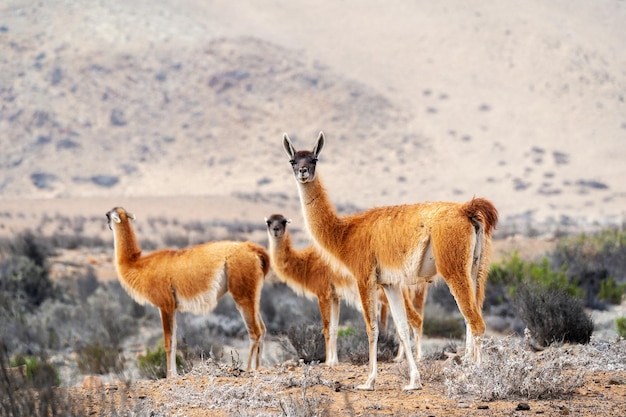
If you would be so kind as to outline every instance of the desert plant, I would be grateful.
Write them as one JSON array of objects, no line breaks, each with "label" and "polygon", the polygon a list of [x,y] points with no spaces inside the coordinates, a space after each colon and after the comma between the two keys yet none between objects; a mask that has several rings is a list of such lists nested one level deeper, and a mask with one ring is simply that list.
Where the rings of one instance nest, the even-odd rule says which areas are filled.
[{"label": "desert plant", "polygon": [[620,317],[616,319],[616,324],[618,335],[623,338],[626,338],[626,317]]},{"label": "desert plant", "polygon": [[6,294],[9,294],[11,298],[23,300],[23,304],[31,311],[41,305],[45,299],[49,298],[55,294],[54,289],[54,285],[49,276],[48,263],[39,252],[27,244],[29,248],[25,250],[31,257],[21,253],[15,253],[0,262],[0,291]]},{"label": "desert plant", "polygon": [[80,344],[75,350],[77,357],[76,361],[79,369],[83,374],[106,374],[110,372],[121,372],[124,368],[124,360],[119,350],[115,347],[102,345],[99,341],[86,344]]},{"label": "desert plant", "polygon": [[545,289],[554,289],[563,291],[574,297],[581,298],[585,296],[585,291],[579,287],[577,283],[569,280],[565,272],[567,267],[563,264],[559,269],[555,269],[547,256],[542,257],[540,261],[528,261],[522,260],[517,252],[490,267],[489,284],[486,288],[485,307],[491,314],[507,317],[511,316],[516,312],[512,307],[519,288],[527,283]]},{"label": "desert plant", "polygon": [[[363,325],[352,327],[352,331],[345,333],[338,341],[338,354],[340,361],[349,361],[350,363],[359,365],[368,363],[369,359],[369,348],[367,334]],[[394,333],[388,332],[388,334],[379,334],[377,346],[377,355],[379,360],[385,362],[391,362],[397,354],[398,348],[398,342]]]},{"label": "desert plant", "polygon": [[11,366],[16,367],[25,366],[26,372],[26,382],[31,386],[36,388],[55,387],[60,384],[60,380],[58,370],[43,356],[26,356],[19,354],[11,360]]},{"label": "desert plant", "polygon": [[[153,351],[147,346],[145,355],[139,355],[137,363],[140,375],[145,378],[154,380],[166,378],[167,374],[167,368],[166,353],[162,341]],[[181,355],[177,353],[176,356],[176,365],[178,373],[186,373],[191,365],[186,363]]]},{"label": "desert plant", "polygon": [[591,318],[584,310],[584,306],[581,299],[572,296],[563,289],[555,287],[547,288],[535,283],[524,283],[517,290],[514,301],[514,305],[519,317],[526,325],[534,339],[542,346],[547,346],[555,342],[588,343],[593,331],[593,322]]},{"label": "desert plant", "polygon": [[[560,243],[551,255],[552,263],[555,268],[564,268],[569,280],[585,290],[587,294],[587,306],[594,308],[602,307],[602,303],[598,301],[603,281],[612,277],[616,277],[616,283],[623,279],[626,268],[626,232],[615,229],[607,229],[591,234],[582,234],[565,239]],[[606,300],[612,302],[610,298]]]},{"label": "desert plant", "polygon": [[348,327],[344,328],[338,329],[338,337],[341,338],[342,338],[354,335],[356,332],[356,330],[352,327]]},{"label": "desert plant", "polygon": [[311,368],[308,366],[304,368],[304,373],[297,383],[301,388],[300,398],[293,396],[288,396],[280,400],[280,407],[282,415],[290,417],[309,417],[318,416],[323,417],[332,415],[328,399],[318,396],[307,395],[307,391],[310,386],[317,385],[330,385],[327,381],[323,381],[319,375],[312,375]]},{"label": "desert plant", "polygon": [[423,334],[429,337],[435,337],[455,339],[463,339],[465,335],[465,324],[462,316],[457,313],[448,312],[437,304],[427,304],[425,313],[423,314],[428,318],[424,321]]},{"label": "desert plant", "polygon": [[614,278],[610,277],[600,282],[600,286],[598,296],[599,299],[604,300],[612,304],[617,305],[621,303],[623,295],[626,293],[626,284],[618,284]]},{"label": "desert plant", "polygon": [[287,328],[285,335],[287,340],[296,352],[297,358],[302,360],[306,363],[317,362],[324,362],[326,353],[325,350],[325,341],[322,326],[318,323],[311,323],[299,322]]},{"label": "desert plant", "polygon": [[[83,416],[89,414],[79,404],[73,401],[66,391],[55,388],[60,384],[57,370],[42,357],[16,357],[13,361],[9,361],[6,345],[0,341],[0,417],[45,417],[62,416],[66,417]],[[21,363],[20,367],[26,367],[26,376],[21,371],[17,373],[8,366]]]},{"label": "desert plant", "polygon": [[530,351],[514,339],[506,338],[494,339],[486,338],[484,345],[482,365],[478,365],[466,362],[449,362],[449,366],[444,368],[445,380],[449,395],[456,396],[470,394],[478,397],[484,401],[491,401],[501,399],[521,398],[528,399],[542,399],[561,398],[572,393],[584,383],[584,372],[580,370],[572,371],[566,355],[557,349],[551,349],[544,351],[543,355],[539,356]]}]

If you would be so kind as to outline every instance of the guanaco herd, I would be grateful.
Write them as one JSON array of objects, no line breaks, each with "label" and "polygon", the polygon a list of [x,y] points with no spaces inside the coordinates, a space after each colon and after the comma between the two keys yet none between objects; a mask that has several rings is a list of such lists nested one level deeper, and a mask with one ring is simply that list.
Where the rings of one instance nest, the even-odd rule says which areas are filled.
[{"label": "guanaco herd", "polygon": [[[278,277],[298,294],[318,299],[326,346],[325,365],[338,365],[337,342],[340,300],[360,309],[364,318],[369,345],[370,377],[357,389],[374,390],[377,373],[377,342],[380,324],[385,329],[387,310],[391,312],[400,341],[397,361],[404,356],[409,364],[410,379],[404,390],[421,389],[421,383],[416,361],[421,355],[420,343],[424,302],[428,285],[438,275],[447,283],[466,322],[465,358],[477,362],[481,361],[481,340],[485,330],[482,309],[491,255],[491,234],[498,221],[498,211],[488,199],[474,198],[465,203],[431,202],[375,208],[339,218],[316,170],[318,158],[326,142],[321,131],[312,150],[296,150],[288,134],[283,135],[283,146],[293,170],[306,228],[313,244],[303,249],[294,249],[287,227],[290,221],[279,213],[267,217],[268,250],[253,242],[223,241],[210,242],[177,250],[159,250],[143,256],[130,222],[136,217],[119,206],[106,213],[108,227],[113,231],[116,270],[122,286],[135,301],[157,307],[161,316],[167,360],[167,377],[176,376],[176,311],[206,314],[214,309],[220,297],[229,291],[247,327],[250,343],[247,370],[258,369],[261,359],[266,328],[260,313],[260,298],[264,279],[271,267]],[[410,329],[415,340],[415,357],[411,349]]]}]

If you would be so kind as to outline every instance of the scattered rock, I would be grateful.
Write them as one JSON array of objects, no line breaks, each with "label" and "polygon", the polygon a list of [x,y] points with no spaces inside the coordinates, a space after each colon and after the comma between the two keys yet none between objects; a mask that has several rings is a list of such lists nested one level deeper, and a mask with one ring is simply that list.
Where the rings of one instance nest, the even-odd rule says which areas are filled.
[{"label": "scattered rock", "polygon": [[529,411],[530,409],[530,405],[527,403],[525,403],[521,402],[523,403],[518,403],[517,407],[516,407],[515,411]]},{"label": "scattered rock", "polygon": [[53,189],[53,182],[57,179],[56,175],[50,173],[40,172],[34,172],[30,177],[33,184],[39,189]]},{"label": "scattered rock", "polygon": [[86,375],[82,383],[82,388],[85,389],[93,389],[93,390],[102,388],[103,386],[103,382],[101,378],[101,377],[93,375]]},{"label": "scattered rock", "polygon": [[127,123],[123,110],[117,109],[113,109],[111,113],[110,120],[111,124],[115,126],[125,126]]}]

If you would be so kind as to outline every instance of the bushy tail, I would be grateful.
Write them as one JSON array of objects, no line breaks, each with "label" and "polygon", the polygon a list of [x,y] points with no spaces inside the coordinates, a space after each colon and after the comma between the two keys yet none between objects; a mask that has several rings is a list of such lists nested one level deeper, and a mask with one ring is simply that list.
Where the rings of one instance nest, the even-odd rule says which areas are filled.
[{"label": "bushy tail", "polygon": [[261,246],[257,244],[252,242],[248,242],[250,249],[256,253],[260,261],[263,272],[264,278],[268,274],[270,267],[270,257],[266,250]]},{"label": "bushy tail", "polygon": [[494,205],[488,200],[484,198],[475,198],[464,204],[463,210],[472,223],[480,222],[483,225],[485,234],[490,237],[492,229],[495,229],[498,221],[498,212]]}]

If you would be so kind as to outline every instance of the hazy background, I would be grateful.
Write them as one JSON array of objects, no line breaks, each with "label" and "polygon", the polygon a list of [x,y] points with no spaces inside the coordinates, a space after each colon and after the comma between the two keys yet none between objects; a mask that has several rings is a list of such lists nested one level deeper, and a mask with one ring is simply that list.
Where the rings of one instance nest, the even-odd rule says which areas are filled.
[{"label": "hazy background", "polygon": [[231,217],[254,223],[277,210],[291,217],[299,216],[297,190],[281,143],[283,131],[290,134],[297,148],[311,148],[320,129],[328,139],[318,168],[334,203],[342,210],[364,209],[372,206],[434,200],[464,201],[476,195],[492,199],[501,212],[502,224],[577,225],[621,223],[626,199],[626,24],[626,2],[618,0],[488,1],[406,1],[158,0],[3,0],[0,4],[0,200],[4,213],[50,211],[102,215],[113,205],[124,205],[141,216],[176,215],[204,218]]}]

